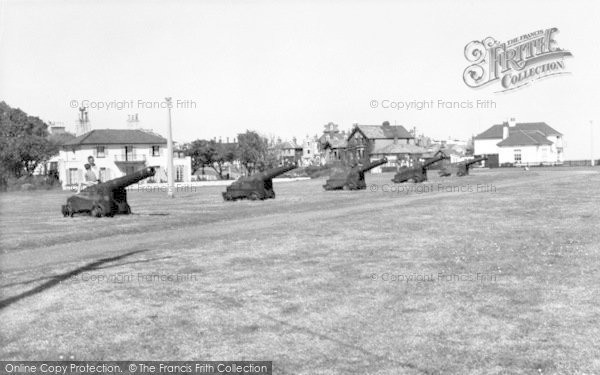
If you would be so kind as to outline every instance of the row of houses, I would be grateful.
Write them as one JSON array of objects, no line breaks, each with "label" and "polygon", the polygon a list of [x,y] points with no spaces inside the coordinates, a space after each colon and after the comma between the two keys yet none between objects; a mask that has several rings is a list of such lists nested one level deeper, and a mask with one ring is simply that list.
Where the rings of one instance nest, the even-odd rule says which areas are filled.
[{"label": "row of houses", "polygon": [[272,147],[280,160],[296,162],[303,166],[314,165],[322,165],[344,161],[387,158],[387,164],[372,171],[377,172],[387,169],[396,169],[402,166],[409,166],[418,160],[432,155],[441,150],[450,155],[454,162],[462,160],[467,154],[465,142],[443,141],[423,141],[423,137],[416,137],[416,128],[409,132],[403,125],[392,125],[386,121],[379,125],[356,124],[348,131],[340,130],[338,125],[333,123],[325,124],[322,136],[307,136],[300,146],[295,140],[291,141],[279,142]]},{"label": "row of houses", "polygon": [[[466,142],[457,141],[451,142],[443,141],[423,142],[422,138],[416,137],[416,128],[409,132],[403,125],[392,125],[386,121],[379,125],[354,124],[349,131],[340,130],[336,123],[325,124],[322,136],[307,136],[300,145],[296,140],[273,142],[270,147],[280,162],[295,162],[302,166],[322,165],[344,161],[387,158],[388,163],[374,170],[374,173],[411,165],[418,160],[432,156],[441,150],[452,158],[449,162],[459,162],[470,156]],[[147,166],[154,166],[158,172],[145,183],[162,183],[167,181],[167,140],[159,134],[143,129],[94,129],[87,132],[65,143],[57,156],[50,161],[50,168],[56,170],[65,189],[71,188],[83,181],[84,165],[93,156],[101,181],[116,178]],[[506,122],[492,126],[473,138],[473,153],[477,156],[488,156],[485,166],[494,167],[512,165],[549,165],[562,164],[564,160],[562,134],[543,122],[517,123],[514,118]],[[175,182],[189,183],[195,178],[190,157],[185,155],[181,149],[176,148],[173,152]]]},{"label": "row of houses", "polygon": [[422,137],[416,137],[416,128],[409,132],[403,125],[390,125],[387,121],[379,125],[367,125],[355,124],[349,132],[340,131],[337,125],[332,123],[326,124],[322,136],[307,137],[302,146],[288,142],[282,143],[281,148],[286,151],[286,158],[298,161],[303,165],[317,164],[321,165],[338,160],[359,159],[368,159],[373,160],[386,157],[389,162],[382,169],[412,165],[417,160],[430,157],[441,150],[450,157],[450,163],[459,162],[469,157],[487,156],[488,160],[483,165],[488,167],[546,165],[560,165],[564,163],[563,135],[545,122],[536,122],[518,123],[512,118],[502,123],[493,125],[473,138],[472,147],[468,146],[466,141],[452,140],[443,140],[424,142]]}]

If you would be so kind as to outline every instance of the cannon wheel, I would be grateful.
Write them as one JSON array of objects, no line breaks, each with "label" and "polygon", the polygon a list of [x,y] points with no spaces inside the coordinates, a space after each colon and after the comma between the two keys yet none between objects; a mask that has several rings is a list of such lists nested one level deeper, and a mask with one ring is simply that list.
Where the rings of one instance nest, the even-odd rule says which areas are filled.
[{"label": "cannon wheel", "polygon": [[66,216],[72,217],[74,216],[74,212],[70,204],[68,204],[62,206],[62,212],[64,217],[68,217]]},{"label": "cannon wheel", "polygon": [[96,217],[98,218],[102,216],[103,215],[103,211],[101,206],[97,205],[94,205],[94,206],[90,212],[90,214],[92,217]]}]

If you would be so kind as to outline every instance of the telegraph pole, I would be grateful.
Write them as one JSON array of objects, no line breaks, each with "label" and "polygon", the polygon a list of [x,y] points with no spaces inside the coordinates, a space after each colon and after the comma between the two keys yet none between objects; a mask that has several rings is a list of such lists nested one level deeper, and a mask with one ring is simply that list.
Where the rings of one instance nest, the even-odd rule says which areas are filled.
[{"label": "telegraph pole", "polygon": [[169,198],[174,198],[174,193],[173,191],[174,187],[174,181],[173,174],[174,170],[173,161],[173,146],[172,135],[171,112],[172,105],[171,101],[171,97],[165,98],[168,108],[168,122],[167,155],[167,172],[168,186],[168,190],[167,194]]}]

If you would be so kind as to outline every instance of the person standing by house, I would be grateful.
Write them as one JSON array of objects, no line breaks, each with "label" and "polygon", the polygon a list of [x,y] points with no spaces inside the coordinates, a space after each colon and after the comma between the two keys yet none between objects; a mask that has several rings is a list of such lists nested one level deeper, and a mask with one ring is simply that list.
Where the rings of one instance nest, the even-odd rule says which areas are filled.
[{"label": "person standing by house", "polygon": [[100,179],[99,168],[96,166],[94,157],[90,155],[87,159],[90,166],[91,170],[97,178],[97,182],[101,182]]},{"label": "person standing by house", "polygon": [[82,186],[88,187],[98,183],[99,182],[96,175],[91,168],[90,164],[85,164],[84,166],[85,170],[84,179],[85,181],[79,184],[79,193],[82,189]]}]

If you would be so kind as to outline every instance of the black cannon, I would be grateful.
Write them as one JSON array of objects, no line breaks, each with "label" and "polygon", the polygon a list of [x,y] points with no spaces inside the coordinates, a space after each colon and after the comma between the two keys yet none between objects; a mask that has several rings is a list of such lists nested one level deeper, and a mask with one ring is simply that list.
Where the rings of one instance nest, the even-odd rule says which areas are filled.
[{"label": "black cannon", "polygon": [[487,157],[484,156],[459,163],[458,166],[457,176],[461,177],[469,174],[469,170],[471,165],[478,163],[482,161],[487,160]]},{"label": "black cannon", "polygon": [[356,164],[349,169],[335,174],[329,178],[323,186],[325,190],[361,190],[366,188],[365,178],[364,173],[380,165],[387,163],[387,159],[385,158],[372,162],[370,162],[362,166]]},{"label": "black cannon", "polygon": [[452,174],[452,170],[454,169],[450,166],[443,166],[438,172],[439,176],[442,177],[450,177]]},{"label": "black cannon", "polygon": [[454,172],[457,176],[461,177],[469,174],[469,170],[471,165],[482,161],[487,159],[487,157],[482,157],[473,159],[462,162],[448,166],[443,167],[439,172],[440,177],[446,177],[451,176]]},{"label": "black cannon", "polygon": [[127,201],[127,196],[126,187],[154,175],[155,171],[155,167],[147,167],[134,173],[123,176],[103,183],[99,183],[85,188],[79,193],[68,198],[66,205],[62,205],[62,212],[63,216],[72,216],[76,213],[87,213],[94,217],[108,216],[112,216],[116,214],[131,214],[131,209]]},{"label": "black cannon", "polygon": [[226,188],[226,191],[222,193],[224,200],[229,201],[234,201],[238,199],[263,200],[266,199],[275,198],[275,193],[273,189],[273,183],[271,179],[298,167],[294,164],[283,166],[271,169],[254,175],[241,177]]},{"label": "black cannon", "polygon": [[444,154],[440,155],[429,159],[423,163],[420,163],[413,167],[403,167],[397,172],[392,180],[395,183],[400,183],[404,182],[411,181],[415,183],[427,181],[427,168],[433,164],[437,162],[449,158]]}]

